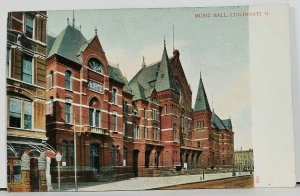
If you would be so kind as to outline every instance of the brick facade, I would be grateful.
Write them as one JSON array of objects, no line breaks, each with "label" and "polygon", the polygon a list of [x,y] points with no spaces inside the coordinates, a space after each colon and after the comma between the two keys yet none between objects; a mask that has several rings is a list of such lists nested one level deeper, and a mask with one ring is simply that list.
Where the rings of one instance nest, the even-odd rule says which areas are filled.
[{"label": "brick facade", "polygon": [[[89,42],[74,25],[69,25],[56,37],[48,36],[48,56],[46,62],[46,75],[47,123],[46,127],[50,145],[63,153],[64,168],[70,168],[74,165],[73,149],[73,135],[75,126],[77,145],[77,164],[86,171],[97,172],[100,176],[108,171],[137,176],[158,176],[161,170],[168,170],[176,168],[184,168],[189,169],[206,168],[233,167],[233,133],[230,119],[222,120],[207,107],[198,111],[192,108],[192,93],[186,78],[181,64],[179,51],[175,49],[172,57],[168,58],[165,47],[162,56],[162,60],[158,63],[147,65],[143,62],[141,69],[129,83],[117,66],[109,64],[98,37],[97,33]],[[206,98],[204,87],[200,94]],[[196,104],[202,101],[209,103],[207,100],[196,100]],[[202,78],[199,85],[203,86]],[[84,175],[81,168],[80,175]]]}]

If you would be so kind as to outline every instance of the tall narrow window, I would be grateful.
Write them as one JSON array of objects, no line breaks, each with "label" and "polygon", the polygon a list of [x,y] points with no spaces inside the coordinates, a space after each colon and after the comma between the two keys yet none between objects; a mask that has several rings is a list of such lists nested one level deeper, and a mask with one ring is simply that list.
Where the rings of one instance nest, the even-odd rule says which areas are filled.
[{"label": "tall narrow window", "polygon": [[94,109],[90,108],[89,111],[89,120],[90,126],[94,126],[94,122],[93,118],[94,114]]},{"label": "tall narrow window", "polygon": [[133,125],[133,129],[134,133],[133,131],[133,136],[135,139],[140,138],[139,130],[139,126],[135,124]]},{"label": "tall narrow window", "polygon": [[71,101],[72,103],[71,99],[67,98],[65,101],[65,122],[69,124],[71,123],[71,111],[72,113],[71,108]]},{"label": "tall narrow window", "polygon": [[117,131],[117,114],[114,110],[113,115],[113,131]]},{"label": "tall narrow window", "polygon": [[127,166],[128,164],[128,155],[127,148],[124,147],[123,150],[123,166]]},{"label": "tall narrow window", "polygon": [[154,128],[153,135],[153,139],[156,140],[157,140],[157,130],[158,129]]},{"label": "tall narrow window", "polygon": [[100,112],[101,111],[97,110],[95,112],[95,126],[99,128],[100,126]]},{"label": "tall narrow window", "polygon": [[54,75],[53,71],[50,71],[49,83],[49,87],[52,88],[53,88],[54,84]]},{"label": "tall narrow window", "polygon": [[7,70],[6,74],[7,72],[7,77],[10,77],[11,67],[11,48],[7,48],[7,55],[6,62],[7,67],[6,70],[7,68],[6,72]]},{"label": "tall narrow window", "polygon": [[120,157],[120,147],[118,146],[116,146],[116,162],[115,160],[116,164],[114,165],[118,166],[119,165]]},{"label": "tall narrow window", "polygon": [[167,114],[167,104],[165,104],[164,107],[164,113]]},{"label": "tall narrow window", "polygon": [[152,118],[153,120],[157,120],[158,119],[157,116],[157,110],[156,109],[152,109]]},{"label": "tall narrow window", "polygon": [[65,86],[66,90],[71,90],[71,72],[70,71],[66,71],[65,74]]},{"label": "tall narrow window", "polygon": [[111,165],[114,166],[116,165],[115,160],[115,146],[113,145],[111,145],[110,153],[111,155]]},{"label": "tall narrow window", "polygon": [[10,98],[10,106],[9,121],[9,125],[10,127],[14,127],[21,128],[21,100],[19,99],[14,98]]},{"label": "tall narrow window", "polygon": [[112,94],[112,102],[113,104],[117,104],[117,90],[114,88],[113,87]]},{"label": "tall narrow window", "polygon": [[70,147],[69,145],[70,149],[69,147],[70,151],[69,150],[70,153],[70,165],[73,166],[74,164],[74,143],[72,140],[70,143]]},{"label": "tall narrow window", "polygon": [[24,24],[25,22],[24,27],[25,35],[30,38],[33,38],[34,24],[34,17],[30,15],[26,14],[25,15]]},{"label": "tall narrow window", "polygon": [[173,125],[174,137],[174,141],[177,141],[177,132],[176,128],[177,130],[176,124]]},{"label": "tall narrow window", "polygon": [[67,152],[68,142],[67,141],[63,141],[62,144],[62,162],[67,162]]},{"label": "tall narrow window", "polygon": [[24,129],[31,129],[32,127],[32,102],[26,101],[24,101]]},{"label": "tall narrow window", "polygon": [[124,101],[123,104],[123,111],[124,113],[128,113],[128,106],[127,101]]},{"label": "tall narrow window", "polygon": [[144,119],[147,119],[147,111],[145,107],[144,110]]},{"label": "tall narrow window", "polygon": [[54,111],[54,99],[52,95],[49,100],[50,101],[49,105],[50,103],[48,110],[49,108],[48,114],[49,114],[53,115]]},{"label": "tall narrow window", "polygon": [[32,61],[32,57],[28,56],[29,55],[25,55],[23,56],[22,67],[22,80],[25,82],[32,84],[33,82],[33,76],[32,71],[33,71],[32,67],[33,65]]},{"label": "tall narrow window", "polygon": [[127,120],[125,119],[123,119],[123,135],[126,136],[128,135],[127,130]]},{"label": "tall narrow window", "polygon": [[147,139],[148,137],[148,131],[147,127],[144,127],[144,138]]}]

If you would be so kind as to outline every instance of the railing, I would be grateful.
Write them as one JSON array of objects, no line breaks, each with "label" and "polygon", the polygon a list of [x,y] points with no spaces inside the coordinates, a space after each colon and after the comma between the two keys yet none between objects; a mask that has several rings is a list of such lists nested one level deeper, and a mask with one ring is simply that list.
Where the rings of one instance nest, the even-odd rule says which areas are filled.
[{"label": "railing", "polygon": [[105,130],[101,128],[95,127],[90,127],[90,132],[98,134],[100,134],[104,135],[105,134]]}]

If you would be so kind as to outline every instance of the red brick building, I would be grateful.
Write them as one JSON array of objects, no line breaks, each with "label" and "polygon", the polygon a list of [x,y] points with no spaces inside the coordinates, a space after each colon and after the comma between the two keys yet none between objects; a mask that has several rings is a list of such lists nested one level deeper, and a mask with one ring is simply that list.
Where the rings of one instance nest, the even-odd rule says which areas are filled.
[{"label": "red brick building", "polygon": [[138,176],[157,176],[162,171],[182,167],[193,169],[204,167],[215,167],[232,166],[233,155],[233,134],[230,120],[222,120],[210,109],[201,78],[194,111],[192,107],[192,93],[184,73],[180,60],[179,50],[174,50],[173,56],[169,58],[164,44],[161,61],[147,65],[143,62],[140,70],[129,83],[117,66],[109,64],[96,31],[93,39],[87,40],[74,25],[68,25],[60,34],[55,37],[48,36],[48,54],[46,62],[47,70],[46,78],[47,84],[46,96],[48,101],[48,111],[46,127],[49,143],[61,152],[63,156],[63,172],[71,171],[74,164],[74,147],[73,134],[75,128],[77,144],[77,161],[79,168],[79,176],[84,177],[84,172],[93,172],[95,177],[101,178],[105,173],[108,175],[114,173],[119,177]]}]

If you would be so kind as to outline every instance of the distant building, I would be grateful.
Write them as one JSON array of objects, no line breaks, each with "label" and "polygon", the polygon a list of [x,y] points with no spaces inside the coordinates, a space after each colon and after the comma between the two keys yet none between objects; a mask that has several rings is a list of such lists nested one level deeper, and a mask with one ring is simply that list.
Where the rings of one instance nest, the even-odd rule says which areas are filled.
[{"label": "distant building", "polygon": [[234,152],[235,167],[237,170],[246,171],[250,171],[254,169],[253,154],[253,149],[246,150],[242,150],[242,147],[241,150],[238,150]]},{"label": "distant building", "polygon": [[6,64],[7,90],[7,178],[9,191],[46,191],[45,172],[45,155],[38,152],[34,146],[38,148],[47,141],[45,123],[46,119],[45,115],[46,75],[46,68],[45,64],[46,52],[46,34],[47,12],[35,11],[33,12],[13,12],[8,14],[7,33],[7,62]]},{"label": "distant building", "polygon": [[[74,163],[74,146],[73,135],[75,127],[77,134],[77,162],[79,166],[80,172],[93,170],[94,174],[100,176],[106,173],[116,172],[116,174],[139,176],[150,176],[159,175],[160,170],[167,170],[176,168],[185,168],[189,169],[229,167],[233,167],[233,153],[234,135],[230,119],[222,120],[210,109],[201,76],[194,110],[192,106],[192,93],[179,58],[179,50],[174,50],[172,57],[168,57],[165,43],[162,52],[162,58],[157,62],[146,65],[144,59],[141,64],[141,68],[131,81],[127,80],[117,66],[109,63],[96,32],[93,38],[88,41],[74,24],[68,24],[64,30],[55,37],[48,35],[48,53],[46,62],[47,70],[47,89],[46,93],[48,109],[47,118],[47,135],[49,139],[49,143],[62,153],[64,166],[62,172],[72,171]],[[73,172],[68,176],[72,179]]]}]

